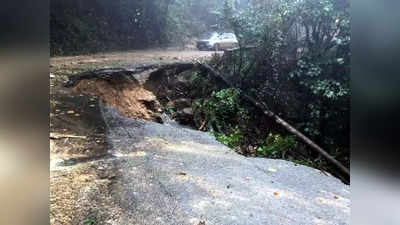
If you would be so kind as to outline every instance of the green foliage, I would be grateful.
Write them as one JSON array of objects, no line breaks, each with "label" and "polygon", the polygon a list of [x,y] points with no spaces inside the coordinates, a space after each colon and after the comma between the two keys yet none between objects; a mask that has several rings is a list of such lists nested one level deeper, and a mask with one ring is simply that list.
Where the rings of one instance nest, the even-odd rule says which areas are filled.
[{"label": "green foliage", "polygon": [[105,50],[116,50],[138,48],[165,44],[167,42],[166,31],[168,9],[172,1],[154,0],[155,1],[107,0],[95,0],[91,1],[71,0],[66,1],[62,0],[50,0],[50,46],[52,55],[69,54],[77,54],[99,52]]},{"label": "green foliage", "polygon": [[267,138],[265,144],[267,145],[259,146],[257,150],[259,154],[267,157],[276,158],[285,158],[285,155],[287,151],[296,147],[297,144],[294,137],[292,136],[286,136],[282,137],[280,134],[276,134],[270,133]]},{"label": "green foliage", "polygon": [[90,217],[88,218],[83,221],[84,225],[92,225],[96,224],[96,219],[94,217]]},{"label": "green foliage", "polygon": [[212,92],[218,90],[216,86],[215,82],[211,77],[206,74],[199,71],[193,71],[191,78],[190,78],[193,84],[193,88],[190,93],[190,96],[193,96],[193,98],[200,98],[205,96],[209,96]]},{"label": "green foliage", "polygon": [[[337,159],[345,165],[349,165],[350,99],[350,44],[351,40],[350,31],[350,24],[349,1],[335,0],[282,0],[273,1],[263,0],[251,1],[247,7],[236,7],[235,2],[242,1],[226,0],[221,15],[226,20],[225,26],[234,30],[241,46],[253,46],[257,48],[241,50],[233,53],[227,59],[224,66],[219,69],[230,75],[229,79],[238,87],[246,92],[258,101],[264,103],[268,108],[293,125],[325,149],[332,155],[338,155]],[[302,152],[287,152],[297,144],[292,137],[283,137],[274,133],[273,129],[267,140],[255,142],[262,143],[257,149],[259,155],[276,158],[285,158],[319,168],[327,168],[327,162],[308,149],[298,145]]]},{"label": "green foliage", "polygon": [[310,167],[314,167],[321,168],[317,166],[310,160],[300,160],[292,159],[292,163],[293,161],[294,163]]},{"label": "green foliage", "polygon": [[[233,60],[229,72],[242,68],[240,72],[244,78],[235,83],[243,90],[247,90],[260,101],[267,102],[271,109],[282,116],[294,120],[297,128],[329,148],[340,146],[346,148],[350,147],[347,138],[349,131],[350,89],[350,28],[349,5],[347,1],[335,0],[306,0],[268,1],[262,0],[251,3],[250,7],[237,9],[232,3],[226,3],[224,11],[225,18],[242,39],[242,43],[256,45],[258,49],[248,54],[240,53],[240,60]],[[252,62],[256,62],[252,69],[246,69]]]},{"label": "green foliage", "polygon": [[201,0],[156,0],[146,1],[142,0],[138,1],[126,0],[94,0],[90,1],[74,0],[50,0],[50,7],[51,11],[50,18],[50,42],[52,55],[73,54],[77,54],[97,52],[105,50],[125,50],[135,48],[141,48],[159,46],[165,46],[169,44],[178,44],[182,45],[190,42],[193,37],[198,37],[202,34],[207,31],[213,30],[212,26],[217,23],[217,17],[215,12],[220,4],[218,0],[207,1]]},{"label": "green foliage", "polygon": [[242,9],[236,9],[235,5],[233,1],[225,0],[223,6],[221,10],[220,16],[222,21],[227,21],[222,26],[233,29],[236,35],[239,42],[239,46],[244,46],[251,43],[256,42],[261,39],[264,30],[263,23],[260,23],[265,13],[258,13],[256,9],[253,7]]},{"label": "green foliage", "polygon": [[195,101],[194,106],[205,114],[205,120],[209,123],[208,129],[217,139],[218,141],[231,148],[238,148],[246,140],[239,126],[245,125],[249,117],[249,112],[241,105],[240,92],[236,89],[230,88],[228,89],[223,89],[217,92],[213,92],[210,98],[200,101]]},{"label": "green foliage", "polygon": [[239,91],[236,89],[230,88],[232,89],[224,89],[214,94],[213,95],[214,99],[208,100],[204,103],[206,108],[211,112],[215,114],[220,113],[220,115],[224,118],[231,116],[233,113],[234,115],[239,108],[238,102],[239,104]]},{"label": "green foliage", "polygon": [[169,113],[168,114],[172,115],[177,112],[177,109],[173,106],[166,106],[165,110]]},{"label": "green foliage", "polygon": [[224,89],[215,93],[215,91],[211,97],[203,102],[202,107],[203,111],[206,113],[206,117],[211,124],[215,126],[216,130],[220,131],[224,131],[229,130],[233,127],[235,127],[239,120],[248,120],[248,111],[241,106],[240,97],[240,92],[236,89],[230,88],[228,89]]},{"label": "green foliage", "polygon": [[218,141],[227,146],[231,148],[236,148],[240,146],[241,142],[244,138],[243,135],[238,127],[236,127],[228,134],[220,133],[216,132],[212,132],[212,134],[216,137]]},{"label": "green foliage", "polygon": [[212,27],[217,21],[214,12],[218,5],[218,1],[179,0],[177,0],[172,3],[168,9],[166,32],[167,36],[169,42],[175,44],[183,45],[187,43],[190,43],[192,38],[201,36],[205,33],[214,29]]}]

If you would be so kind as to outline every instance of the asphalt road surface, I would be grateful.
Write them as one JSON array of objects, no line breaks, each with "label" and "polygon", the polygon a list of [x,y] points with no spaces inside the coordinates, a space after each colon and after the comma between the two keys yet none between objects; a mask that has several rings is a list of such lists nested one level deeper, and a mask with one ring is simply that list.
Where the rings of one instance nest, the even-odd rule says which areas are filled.
[{"label": "asphalt road surface", "polygon": [[119,163],[121,177],[113,185],[112,197],[124,211],[124,215],[114,220],[112,224],[140,224],[145,225],[166,224],[170,225],[185,224],[230,225],[292,225],[329,224],[336,225],[349,224],[350,212],[350,188],[334,177],[328,176],[315,169],[299,165],[286,161],[261,158],[245,158],[219,143],[210,134],[167,124],[161,124],[122,117],[115,110],[102,105],[102,112],[108,128],[108,140],[111,144],[110,151],[116,157],[125,159]]}]

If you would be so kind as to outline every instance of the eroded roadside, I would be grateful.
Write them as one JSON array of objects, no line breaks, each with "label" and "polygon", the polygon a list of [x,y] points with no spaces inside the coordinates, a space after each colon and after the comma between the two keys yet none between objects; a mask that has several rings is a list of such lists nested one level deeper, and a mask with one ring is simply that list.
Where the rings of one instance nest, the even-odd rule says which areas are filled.
[{"label": "eroded roadside", "polygon": [[[189,62],[210,57],[213,52],[148,50],[148,51],[117,52],[87,56],[57,57],[50,59],[50,158],[51,162],[50,175],[50,202],[51,206],[50,219],[51,224],[93,224],[99,221],[103,223],[112,218],[118,217],[123,213],[119,208],[119,203],[112,200],[111,195],[113,181],[119,177],[118,165],[123,159],[115,157],[107,152],[109,148],[105,133],[106,125],[101,115],[99,104],[99,96],[107,105],[117,108],[125,116],[154,121],[158,119],[153,113],[160,107],[152,93],[144,89],[139,85],[129,85],[122,83],[118,85],[112,85],[106,82],[85,80],[76,87],[72,89],[63,86],[70,75],[85,71],[106,68],[112,68],[121,67],[130,68],[141,65],[152,64],[164,64],[178,62]],[[106,205],[109,210],[105,211],[99,209]],[[138,77],[145,79],[147,74]],[[139,78],[139,82],[145,81]]]},{"label": "eroded roadside", "polygon": [[[286,161],[261,158],[246,158],[218,142],[211,136],[203,132],[167,123],[161,125],[157,115],[161,105],[171,103],[184,112],[189,111],[190,99],[183,99],[191,90],[192,73],[187,73],[175,68],[171,73],[149,70],[133,75],[126,72],[80,80],[71,88],[63,88],[67,75],[79,72],[83,66],[76,67],[61,66],[55,62],[51,68],[51,93],[52,109],[50,117],[51,121],[51,171],[50,176],[51,224],[141,224],[151,225],[166,224],[170,225],[183,224],[194,225],[269,224],[348,224],[350,211],[349,188],[335,178],[323,175],[320,171]],[[139,61],[123,67],[132,68],[141,65]],[[172,85],[174,93],[168,95],[168,85]],[[105,68],[100,62],[96,68]],[[110,63],[109,68],[118,67]],[[63,72],[66,67],[71,71]],[[181,74],[174,78],[174,74]]]}]

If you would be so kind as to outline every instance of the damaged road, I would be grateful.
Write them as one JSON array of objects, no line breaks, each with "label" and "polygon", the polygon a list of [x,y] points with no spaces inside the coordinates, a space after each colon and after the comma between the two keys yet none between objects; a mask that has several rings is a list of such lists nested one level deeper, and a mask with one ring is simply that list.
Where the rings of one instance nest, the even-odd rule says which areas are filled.
[{"label": "damaged road", "polygon": [[[148,74],[137,74],[128,82],[114,79],[110,82],[99,80],[83,79],[73,88],[60,89],[52,94],[61,95],[66,93],[76,96],[71,99],[58,98],[58,102],[66,99],[67,111],[69,107],[68,102],[73,102],[81,98],[79,108],[83,111],[77,113],[60,115],[53,121],[65,121],[61,124],[70,124],[69,131],[78,136],[88,136],[88,140],[71,138],[51,140],[51,224],[127,224],[148,225],[159,224],[228,225],[325,224],[350,224],[350,188],[339,180],[315,169],[295,164],[287,161],[262,158],[246,158],[216,141],[214,137],[207,133],[187,128],[165,119],[162,125],[156,112],[162,109],[153,93],[142,87]],[[75,142],[81,146],[82,152],[70,150],[70,157],[61,154],[64,145],[72,148]],[[75,119],[66,120],[67,117],[77,118],[86,126],[80,129],[73,129]],[[61,126],[53,125],[55,130],[61,132]],[[93,138],[89,131],[95,131],[97,139]],[[86,122],[96,119],[96,123]]]},{"label": "damaged road", "polygon": [[108,126],[108,139],[112,146],[111,153],[121,159],[120,169],[121,177],[113,184],[111,196],[126,213],[113,222],[120,224],[199,224],[201,220],[208,224],[219,225],[248,224],[349,224],[350,205],[349,188],[334,177],[326,176],[317,170],[286,161],[256,158],[246,158],[217,142],[215,138],[206,133],[193,130],[123,117],[114,108],[102,107],[105,120]]}]

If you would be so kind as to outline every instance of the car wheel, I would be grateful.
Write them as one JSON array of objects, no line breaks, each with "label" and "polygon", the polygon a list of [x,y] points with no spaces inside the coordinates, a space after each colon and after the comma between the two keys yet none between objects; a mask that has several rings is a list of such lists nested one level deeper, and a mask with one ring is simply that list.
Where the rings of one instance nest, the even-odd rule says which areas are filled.
[{"label": "car wheel", "polygon": [[215,51],[219,51],[220,49],[220,45],[221,44],[218,43],[214,44],[214,49]]}]

